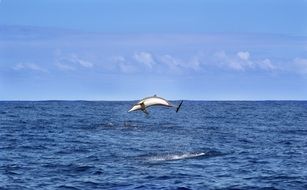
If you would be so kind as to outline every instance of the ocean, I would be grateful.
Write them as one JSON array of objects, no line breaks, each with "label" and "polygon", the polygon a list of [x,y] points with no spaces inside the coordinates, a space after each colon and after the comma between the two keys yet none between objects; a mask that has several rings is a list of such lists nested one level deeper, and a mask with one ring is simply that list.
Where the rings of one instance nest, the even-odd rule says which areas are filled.
[{"label": "ocean", "polygon": [[[149,115],[139,112],[126,113],[134,103],[129,101],[0,101],[0,189],[47,189],[171,189],[307,189],[307,101],[184,101],[178,114],[174,109],[156,107],[148,108]],[[174,104],[180,103],[176,100]]]}]

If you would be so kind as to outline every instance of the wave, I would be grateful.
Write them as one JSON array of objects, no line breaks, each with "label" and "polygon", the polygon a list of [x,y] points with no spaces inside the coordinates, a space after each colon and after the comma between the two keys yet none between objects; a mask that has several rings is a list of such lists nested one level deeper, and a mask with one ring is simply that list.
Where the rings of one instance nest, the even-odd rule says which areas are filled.
[{"label": "wave", "polygon": [[179,153],[171,154],[161,155],[151,156],[146,159],[149,161],[166,161],[179,160],[195,158],[205,156],[206,154],[205,152],[201,152],[191,153],[187,152],[189,153]]}]

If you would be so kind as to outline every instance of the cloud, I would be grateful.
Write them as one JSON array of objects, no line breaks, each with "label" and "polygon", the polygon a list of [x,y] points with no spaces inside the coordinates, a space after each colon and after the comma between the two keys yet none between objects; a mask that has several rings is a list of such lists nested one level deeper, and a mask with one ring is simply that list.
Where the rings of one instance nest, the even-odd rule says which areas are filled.
[{"label": "cloud", "polygon": [[58,61],[56,61],[55,65],[61,70],[75,70],[76,68],[68,64],[64,64]]},{"label": "cloud", "polygon": [[182,63],[181,60],[177,59],[172,56],[167,54],[168,55],[159,56],[159,59],[161,63],[167,66],[170,71],[177,73],[181,72],[181,67]]},{"label": "cloud", "polygon": [[112,58],[111,56],[111,60],[114,64],[115,62],[116,68],[119,68],[120,72],[125,73],[132,73],[137,72],[137,68],[135,67],[136,66],[127,61],[125,57],[123,56],[113,56]]},{"label": "cloud", "polygon": [[188,64],[187,64],[189,68],[191,68],[196,71],[200,69],[201,63],[202,65],[200,58],[197,56],[192,57],[189,61]]},{"label": "cloud", "polygon": [[240,59],[244,61],[248,61],[250,56],[249,52],[243,52],[241,51],[237,53],[237,55]]},{"label": "cloud", "polygon": [[154,65],[156,64],[154,60],[152,55],[150,53],[146,52],[138,52],[136,53],[135,53],[133,57],[134,57],[134,59],[140,63],[141,63],[147,66],[147,67],[151,69],[153,66]]},{"label": "cloud", "polygon": [[270,59],[267,58],[258,62],[257,63],[258,67],[263,70],[268,70],[268,71],[277,69],[277,68],[276,66],[272,64]]},{"label": "cloud", "polygon": [[[224,51],[221,51],[214,54],[215,59],[216,57],[217,64],[216,66],[223,68],[227,68],[233,70],[240,71],[244,71],[245,69],[245,61],[247,60],[245,60],[240,57],[246,58],[247,56],[245,53],[241,54],[243,52],[238,52],[236,56],[227,55]],[[249,58],[249,53],[248,56]]]},{"label": "cloud", "polygon": [[111,57],[111,61],[119,68],[121,72],[126,73],[138,72],[144,69],[143,65],[144,65],[151,70],[144,70],[141,72],[146,72],[165,73],[169,72],[174,73],[182,73],[188,70],[198,70],[200,66],[200,61],[198,57],[194,56],[189,59],[185,61],[182,59],[173,56],[168,54],[162,55],[156,54],[154,55],[150,53],[144,52],[137,52],[139,53],[134,53],[132,57],[133,61],[128,59],[123,56],[115,56]]},{"label": "cloud", "polygon": [[[180,74],[193,72],[196,73],[201,73],[205,70],[215,68],[220,69],[240,72],[257,71],[265,71],[267,72],[277,70],[278,68],[269,58],[257,59],[252,59],[250,52],[246,51],[239,51],[232,54],[228,54],[224,51],[220,51],[213,54],[207,55],[199,52],[191,55],[182,55],[158,54],[144,52],[140,52],[132,54],[132,56],[127,55],[125,56],[113,56],[109,59],[111,64],[105,64],[105,67],[109,70],[116,70],[125,73],[141,72],[166,73]],[[146,68],[150,68],[150,70],[146,70]]]},{"label": "cloud", "polygon": [[112,61],[117,62],[124,62],[127,60],[122,56],[113,56],[111,59]]},{"label": "cloud", "polygon": [[196,55],[189,58],[184,59],[175,57],[168,54],[160,56],[159,57],[160,64],[163,64],[167,66],[170,70],[171,71],[177,73],[182,73],[189,70],[198,71],[200,71],[201,67],[201,59],[198,55],[197,57]]},{"label": "cloud", "polygon": [[240,51],[235,54],[237,55],[228,55],[223,51],[214,54],[214,56],[217,62],[217,66],[225,68],[227,68],[238,71],[257,70],[262,70],[271,71],[276,69],[277,67],[276,66],[272,64],[270,59],[266,58],[262,60],[252,60],[249,52],[245,51]]},{"label": "cloud", "polygon": [[245,62],[239,61],[235,59],[229,59],[229,61],[228,59],[226,63],[227,65],[227,66],[234,70],[241,71],[245,71],[247,68],[248,67],[246,63]]},{"label": "cloud", "polygon": [[31,70],[41,72],[49,72],[46,69],[41,67],[34,63],[19,63],[12,68],[15,70]]},{"label": "cloud", "polygon": [[307,74],[307,59],[301,58],[296,58],[293,60],[294,66],[298,72],[303,74]]},{"label": "cloud", "polygon": [[86,60],[80,58],[80,57],[73,53],[72,54],[64,55],[60,52],[62,51],[57,51],[56,53],[56,57],[55,64],[59,69],[64,70],[76,70],[79,65],[79,67],[88,68],[93,68],[94,66],[94,64],[93,63]]},{"label": "cloud", "polygon": [[68,56],[68,60],[72,62],[73,63],[79,64],[80,66],[88,68],[92,68],[94,65],[94,64],[88,61],[82,59],[77,56],[78,55],[72,54],[69,58]]}]

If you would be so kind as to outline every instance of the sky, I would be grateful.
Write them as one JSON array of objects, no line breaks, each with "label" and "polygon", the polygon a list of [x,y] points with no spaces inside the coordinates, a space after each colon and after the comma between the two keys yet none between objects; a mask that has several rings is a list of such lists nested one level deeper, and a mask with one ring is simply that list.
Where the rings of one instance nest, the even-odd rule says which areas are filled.
[{"label": "sky", "polygon": [[0,100],[135,100],[156,94],[171,100],[179,99],[198,100],[307,100],[307,0],[301,0],[234,0],[230,1],[219,0],[87,0],[0,0]]}]

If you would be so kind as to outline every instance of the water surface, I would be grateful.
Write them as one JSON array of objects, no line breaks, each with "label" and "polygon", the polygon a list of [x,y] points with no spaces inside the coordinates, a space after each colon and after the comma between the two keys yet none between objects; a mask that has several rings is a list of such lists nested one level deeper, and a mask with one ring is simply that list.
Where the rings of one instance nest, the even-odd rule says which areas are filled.
[{"label": "water surface", "polygon": [[146,117],[142,112],[126,113],[134,102],[72,101],[51,101],[29,102],[0,102],[0,189],[307,189],[307,102],[299,101],[227,102],[185,101],[177,114],[174,110],[157,107],[149,109],[150,115]]}]

